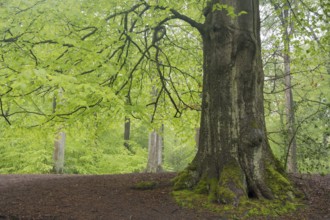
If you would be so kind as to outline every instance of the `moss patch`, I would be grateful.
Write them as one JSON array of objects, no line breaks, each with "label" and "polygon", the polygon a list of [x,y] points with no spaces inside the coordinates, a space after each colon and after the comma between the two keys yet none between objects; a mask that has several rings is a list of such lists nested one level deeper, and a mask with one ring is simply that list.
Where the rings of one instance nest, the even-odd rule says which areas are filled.
[{"label": "moss patch", "polygon": [[139,182],[135,184],[135,185],[131,187],[132,189],[141,190],[149,190],[153,189],[157,186],[157,182],[151,181],[141,181],[143,182]]},{"label": "moss patch", "polygon": [[219,187],[219,200],[220,200],[219,202],[223,204],[234,204],[236,199],[236,195],[233,191],[228,188],[221,186],[223,187]]},{"label": "moss patch", "polygon": [[207,194],[209,192],[208,185],[206,178],[202,178],[198,183],[196,187],[194,188],[194,192],[198,194]]},{"label": "moss patch", "polygon": [[[244,181],[244,177],[240,168],[234,165],[227,165],[222,171],[218,180],[215,178],[203,178],[194,186],[189,184],[189,188],[180,188],[185,190],[173,191],[172,194],[178,204],[185,207],[196,209],[200,211],[207,210],[218,214],[223,217],[230,219],[244,219],[258,216],[277,217],[281,215],[295,211],[297,208],[302,206],[299,200],[295,198],[294,188],[290,181],[286,177],[276,170],[270,165],[266,167],[267,176],[266,183],[275,195],[275,199],[271,200],[261,199],[249,199],[245,190]],[[190,171],[186,171],[179,177],[180,183],[190,182],[191,178]],[[186,184],[182,184],[181,187],[187,186]]]},{"label": "moss patch", "polygon": [[185,170],[181,172],[172,180],[174,184],[173,188],[174,190],[191,189],[195,186],[197,177],[196,167],[191,164],[185,169]]},{"label": "moss patch", "polygon": [[208,181],[209,188],[208,199],[209,202],[213,202],[214,203],[218,201],[219,195],[218,184],[218,180],[214,178],[210,179]]},{"label": "moss patch", "polygon": [[266,167],[266,182],[267,186],[269,186],[274,195],[276,199],[279,199],[285,201],[289,200],[290,201],[294,201],[296,197],[300,198],[298,191],[294,188],[292,184],[284,173],[275,169],[273,165],[267,164]]},{"label": "moss patch", "polygon": [[[242,198],[237,206],[229,204],[222,204],[210,202],[210,195],[200,194],[196,193],[190,190],[182,190],[180,191],[173,191],[172,195],[180,206],[196,209],[198,211],[203,211],[207,210],[216,213],[220,216],[230,219],[245,219],[253,217],[261,217],[265,216],[270,217],[277,217],[287,213],[294,212],[297,208],[303,206],[298,203],[288,202],[284,202],[277,199],[273,200],[259,199],[261,200],[254,199]],[[232,193],[230,190],[226,192]],[[229,195],[230,197],[233,195]]]}]

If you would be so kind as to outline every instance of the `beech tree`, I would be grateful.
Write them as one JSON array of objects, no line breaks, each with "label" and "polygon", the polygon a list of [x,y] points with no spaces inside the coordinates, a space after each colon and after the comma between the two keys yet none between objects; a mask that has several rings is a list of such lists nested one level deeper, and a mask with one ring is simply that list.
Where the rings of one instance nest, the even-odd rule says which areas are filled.
[{"label": "beech tree", "polygon": [[[225,1],[211,0],[204,10],[205,23],[197,23],[188,19],[184,19],[198,29],[202,37],[203,43],[203,91],[200,135],[198,151],[195,158],[183,174],[177,178],[176,189],[193,188],[209,193],[211,201],[218,201],[223,203],[236,204],[244,197],[273,199],[281,194],[287,194],[291,188],[289,182],[281,181],[283,177],[283,171],[278,165],[271,151],[267,138],[263,107],[263,75],[260,42],[260,33],[259,4],[258,0],[238,1],[229,0]],[[274,184],[284,184],[282,192],[276,190]]]}]

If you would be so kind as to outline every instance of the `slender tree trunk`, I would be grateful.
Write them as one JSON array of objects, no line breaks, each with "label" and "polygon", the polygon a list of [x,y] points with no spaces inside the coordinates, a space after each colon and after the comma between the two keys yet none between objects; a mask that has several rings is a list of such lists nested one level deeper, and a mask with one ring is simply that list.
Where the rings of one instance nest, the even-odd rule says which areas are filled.
[{"label": "slender tree trunk", "polygon": [[149,134],[148,154],[148,161],[147,165],[146,172],[153,173],[163,172],[162,166],[163,156],[163,139],[161,135],[158,133],[163,133],[163,124],[159,132],[155,131],[155,130]]},{"label": "slender tree trunk", "polygon": [[295,117],[293,97],[292,91],[291,74],[291,63],[290,50],[291,42],[290,38],[293,33],[293,25],[291,21],[289,8],[293,6],[286,3],[281,13],[281,17],[280,18],[282,23],[283,33],[283,38],[284,48],[283,55],[285,80],[284,85],[285,83],[285,105],[287,124],[286,122],[287,127],[287,131],[288,141],[287,146],[286,167],[287,171],[291,173],[297,173],[297,157],[296,153],[297,147],[295,133],[296,133],[295,128]]},{"label": "slender tree trunk", "polygon": [[[159,134],[163,134],[164,129],[164,125],[161,125],[159,131],[154,130],[149,134],[148,151],[148,160],[146,170],[146,172],[153,173],[155,173],[163,171],[162,167],[163,157],[163,137]],[[153,87],[151,92],[151,96],[153,100],[154,102],[158,94],[157,89]]]},{"label": "slender tree trunk", "polygon": [[[58,174],[63,173],[64,169],[65,155],[65,148],[66,136],[65,132],[61,131],[61,129],[59,129],[59,130],[55,137],[54,144],[53,161],[54,159],[53,171]],[[53,113],[57,112],[56,111],[57,105],[57,101],[55,97],[53,99]],[[62,95],[62,89],[60,89],[60,98]]]},{"label": "slender tree trunk", "polygon": [[130,119],[129,117],[125,117],[124,132],[124,144],[125,148],[128,148],[126,149],[131,150],[130,143],[129,145],[130,135]]},{"label": "slender tree trunk", "polygon": [[[203,30],[201,30],[203,45],[204,63],[202,109],[199,145],[198,151],[192,163],[177,179],[175,189],[191,188],[198,192],[208,192],[210,201],[238,205],[241,197],[265,198],[272,199],[277,194],[286,193],[289,184],[280,180],[284,176],[270,149],[266,134],[263,104],[263,83],[264,77],[262,67],[260,41],[259,1],[255,0],[236,1],[232,0],[211,0],[205,10],[206,17]],[[237,14],[245,10],[246,14],[236,17],[230,17],[225,9],[219,10],[214,10],[216,3],[232,6]],[[270,180],[283,186],[281,192],[274,187]]]},{"label": "slender tree trunk", "polygon": [[328,61],[326,63],[327,72],[330,76],[330,51],[328,54]]},{"label": "slender tree trunk", "polygon": [[297,156],[296,152],[297,148],[295,133],[295,119],[294,106],[292,90],[290,66],[290,56],[288,55],[284,55],[285,81],[285,100],[286,100],[285,104],[287,123],[286,122],[287,127],[288,135],[287,133],[288,138],[286,164],[287,171],[291,173],[297,173]]},{"label": "slender tree trunk", "polygon": [[54,166],[53,168],[55,173],[63,173],[64,169],[64,158],[65,148],[66,134],[63,132],[59,132],[56,137],[54,143],[54,152],[53,156],[54,162]]},{"label": "slender tree trunk", "polygon": [[98,115],[96,111],[94,114],[94,118],[95,122],[94,125],[95,133],[93,143],[94,141],[94,147],[98,147],[99,143],[98,142],[99,137],[98,139],[98,131],[99,133],[98,129],[99,125],[98,119]]}]

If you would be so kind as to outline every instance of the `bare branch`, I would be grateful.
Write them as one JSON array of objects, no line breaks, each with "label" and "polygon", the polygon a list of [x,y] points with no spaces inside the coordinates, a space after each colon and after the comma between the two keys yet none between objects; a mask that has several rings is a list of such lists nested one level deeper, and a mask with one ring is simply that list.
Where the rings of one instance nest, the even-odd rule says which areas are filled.
[{"label": "bare branch", "polygon": [[160,48],[157,46],[153,46],[156,47],[156,53],[155,58],[156,56],[157,71],[159,75],[162,85],[162,87],[167,95],[169,97],[172,104],[176,110],[174,117],[180,117],[182,113],[178,107],[170,92],[167,87],[166,84],[164,76],[160,68],[161,66],[161,61],[159,60],[159,56]]},{"label": "bare branch", "polygon": [[0,96],[0,103],[1,115],[10,126],[11,124],[11,123],[8,118],[7,115],[8,117],[8,113],[5,113],[3,107],[2,99]]},{"label": "bare branch", "polygon": [[98,29],[99,28],[93,27],[87,27],[81,30],[83,30],[91,29],[93,30],[81,38],[82,41],[83,39],[83,41],[92,35],[95,34]]},{"label": "bare branch", "polygon": [[[129,9],[127,10],[112,14],[113,15],[109,15],[106,19],[105,17],[105,20],[108,21],[113,18],[117,17],[117,16],[130,13],[134,11],[140,7],[143,6],[147,5],[144,2],[136,5],[135,5]],[[149,7],[148,5],[147,7]]]},{"label": "bare branch", "polygon": [[40,0],[42,1],[38,1],[33,5],[27,8],[23,9],[19,9],[19,10],[16,14],[16,15],[29,10],[40,4],[44,2],[46,2],[46,0]]}]

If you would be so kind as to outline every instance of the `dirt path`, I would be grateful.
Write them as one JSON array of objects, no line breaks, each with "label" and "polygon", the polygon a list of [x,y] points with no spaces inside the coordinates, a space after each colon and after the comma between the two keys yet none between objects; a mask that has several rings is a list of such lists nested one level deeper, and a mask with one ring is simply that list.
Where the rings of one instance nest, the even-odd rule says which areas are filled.
[{"label": "dirt path", "polygon": [[[119,220],[123,219],[152,220],[158,220],[167,219],[171,220],[182,219],[192,220],[197,219],[226,219],[220,217],[215,214],[206,212],[201,213],[191,209],[182,208],[178,206],[170,195],[171,187],[170,180],[176,175],[172,173],[163,173],[161,174],[134,174],[97,176],[91,175],[86,176],[78,175],[0,175],[0,220],[7,219],[91,219],[110,219]],[[305,193],[309,207],[290,216],[275,218],[276,219],[330,219],[330,175],[325,177],[315,176],[306,176],[294,177],[295,181],[302,188]],[[137,183],[142,181],[153,181],[158,183],[154,189],[150,190],[138,190],[131,188]]]}]

